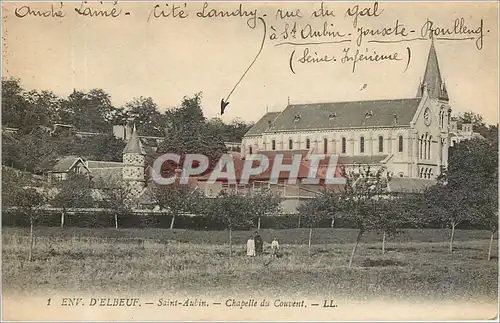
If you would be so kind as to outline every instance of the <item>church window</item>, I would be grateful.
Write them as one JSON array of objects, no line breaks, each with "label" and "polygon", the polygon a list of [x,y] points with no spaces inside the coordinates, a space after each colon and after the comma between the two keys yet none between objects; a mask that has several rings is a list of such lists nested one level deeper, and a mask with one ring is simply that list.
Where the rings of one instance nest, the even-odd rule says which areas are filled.
[{"label": "church window", "polygon": [[249,154],[252,154],[252,146],[249,146]]},{"label": "church window", "polygon": [[360,153],[364,153],[364,147],[365,149],[364,145],[365,143],[363,135],[361,138],[360,136]]},{"label": "church window", "polygon": [[276,141],[274,140],[272,140],[272,149],[273,151],[276,150]]},{"label": "church window", "polygon": [[427,159],[430,159],[431,157],[431,148],[432,136],[430,136],[428,140],[428,145],[427,150],[428,148],[427,155]]},{"label": "church window", "polygon": [[293,148],[293,140],[291,139],[289,139],[289,149],[292,150]]},{"label": "church window", "polygon": [[327,154],[328,150],[328,142],[327,138],[324,138],[323,142],[324,146],[324,154]]},{"label": "church window", "polygon": [[398,147],[398,151],[400,152],[403,152],[403,137],[401,134],[399,137]]},{"label": "church window", "polygon": [[308,137],[306,140],[306,149],[310,149],[310,140]]},{"label": "church window", "polygon": [[382,136],[379,136],[378,141],[378,145],[379,149],[378,149],[381,154],[383,151],[384,141]]},{"label": "church window", "polygon": [[346,153],[346,138],[344,137],[342,137],[341,142],[341,147],[342,145],[341,149],[342,153]]}]

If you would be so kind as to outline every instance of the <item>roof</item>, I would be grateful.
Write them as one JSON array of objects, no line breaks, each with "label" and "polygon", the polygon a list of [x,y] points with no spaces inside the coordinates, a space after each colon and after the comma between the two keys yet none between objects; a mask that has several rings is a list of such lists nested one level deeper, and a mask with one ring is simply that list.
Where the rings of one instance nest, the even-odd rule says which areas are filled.
[{"label": "roof", "polygon": [[125,165],[121,162],[100,161],[99,161],[87,161],[87,166],[89,169],[100,168],[120,168],[124,166]]},{"label": "roof", "polygon": [[375,164],[379,164],[390,155],[375,155],[373,156],[339,156],[338,163],[341,165],[348,165],[359,164],[364,165]]},{"label": "roof", "polygon": [[65,156],[67,157],[63,157],[57,161],[53,168],[53,172],[56,173],[63,173],[67,172],[79,161],[80,161],[84,164],[85,164],[83,159],[77,156]]},{"label": "roof", "polygon": [[446,87],[442,79],[438,62],[437,54],[435,48],[434,43],[432,40],[429,52],[424,75],[423,81],[418,91],[417,96],[419,97],[423,96],[423,89],[422,85],[426,85],[428,93],[430,98],[448,100],[448,96],[447,92]]},{"label": "roof", "polygon": [[[301,160],[297,177],[298,179],[307,178],[309,177],[310,164],[310,160],[307,159],[307,150],[298,150],[294,151],[283,151],[262,152],[270,159],[266,170],[259,174],[252,175],[248,176],[250,181],[268,181],[271,177],[275,158],[278,153],[284,153],[282,165],[290,165],[294,158],[293,156],[297,154],[301,155]],[[325,180],[326,172],[328,166],[329,158],[327,157],[318,161],[317,160],[316,178],[320,180]],[[246,161],[242,159],[238,159],[234,158],[234,167],[236,180],[238,183],[242,175],[244,166]],[[278,175],[278,180],[288,179],[290,172],[288,171],[281,171]],[[197,177],[198,180],[205,181],[209,179],[212,173],[210,173]],[[254,160],[251,168],[257,168],[260,163],[258,160]],[[340,169],[338,166],[335,171],[335,177],[340,177]],[[218,178],[217,181],[226,182],[226,178]],[[224,166],[221,172],[226,172],[227,168]]]},{"label": "roof", "polygon": [[408,193],[416,193],[421,192],[425,189],[437,183],[436,180],[423,179],[415,178],[405,178],[393,177],[388,183],[388,187],[390,192]]},{"label": "roof", "polygon": [[[265,132],[283,131],[324,129],[359,128],[409,126],[416,112],[422,98],[411,98],[407,99],[356,101],[289,105],[274,121],[273,125]],[[257,126],[266,123],[263,117],[256,125]]]},{"label": "roof", "polygon": [[123,176],[122,173],[122,168],[114,167],[116,168],[97,168],[91,169],[91,173],[92,181],[97,184],[98,188],[108,188],[119,187],[121,184]]},{"label": "roof", "polygon": [[281,112],[268,112],[251,128],[250,129],[244,136],[255,136],[260,135],[268,129],[270,125],[269,123],[272,123],[278,117]]},{"label": "roof", "polygon": [[135,126],[135,124],[133,129],[132,134],[123,151],[123,154],[137,154],[146,155],[146,153],[140,140],[136,130]]}]

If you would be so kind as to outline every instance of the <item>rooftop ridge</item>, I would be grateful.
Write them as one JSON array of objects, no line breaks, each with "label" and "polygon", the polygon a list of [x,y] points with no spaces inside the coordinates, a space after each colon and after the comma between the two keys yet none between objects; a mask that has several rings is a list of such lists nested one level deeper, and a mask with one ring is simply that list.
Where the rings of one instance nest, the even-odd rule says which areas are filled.
[{"label": "rooftop ridge", "polygon": [[339,103],[343,103],[364,102],[370,102],[391,101],[412,100],[421,100],[421,97],[406,97],[404,98],[383,99],[367,100],[356,100],[336,101],[328,101],[316,102],[318,101],[303,103],[296,103],[287,105],[287,107],[292,106],[314,105],[326,104]]}]

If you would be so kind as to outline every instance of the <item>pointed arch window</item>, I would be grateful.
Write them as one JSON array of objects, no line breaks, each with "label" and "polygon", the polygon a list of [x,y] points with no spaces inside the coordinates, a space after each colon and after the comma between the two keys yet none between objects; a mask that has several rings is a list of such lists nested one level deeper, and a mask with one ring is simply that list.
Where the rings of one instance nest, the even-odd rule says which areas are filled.
[{"label": "pointed arch window", "polygon": [[323,140],[324,149],[322,150],[324,150],[324,154],[327,154],[328,150],[328,140],[329,139],[325,138]]},{"label": "pointed arch window", "polygon": [[427,159],[431,159],[431,150],[432,136],[429,136],[428,140],[427,153]]},{"label": "pointed arch window", "polygon": [[274,140],[272,140],[271,145],[272,145],[272,149],[273,151],[276,150],[276,141]]},{"label": "pointed arch window", "polygon": [[249,146],[249,153],[251,156],[252,152],[252,146]]},{"label": "pointed arch window", "polygon": [[365,147],[365,140],[363,136],[361,136],[360,139],[360,153],[364,153]]},{"label": "pointed arch window", "polygon": [[293,148],[293,140],[291,139],[289,139],[289,145],[288,143],[289,149],[290,150],[294,149]]},{"label": "pointed arch window", "polygon": [[310,149],[310,140],[308,137],[306,140],[306,149]]},{"label": "pointed arch window", "polygon": [[341,149],[342,153],[346,153],[346,138],[344,137],[342,137],[341,142]]},{"label": "pointed arch window", "polygon": [[383,136],[379,136],[378,141],[378,147],[379,147],[378,149],[379,153],[382,153],[384,149],[384,141]]}]

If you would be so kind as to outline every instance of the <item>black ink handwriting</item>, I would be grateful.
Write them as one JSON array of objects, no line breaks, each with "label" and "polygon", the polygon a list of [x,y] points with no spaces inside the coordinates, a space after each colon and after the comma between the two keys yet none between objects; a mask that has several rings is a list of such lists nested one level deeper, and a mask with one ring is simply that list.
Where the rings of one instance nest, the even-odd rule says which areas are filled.
[{"label": "black ink handwriting", "polygon": [[61,1],[60,5],[60,9],[55,9],[53,4],[51,4],[51,9],[49,10],[43,10],[45,11],[33,9],[29,6],[27,5],[16,8],[14,12],[15,16],[19,18],[23,18],[27,16],[43,17],[48,18],[60,18],[65,17],[65,14],[62,9],[63,8],[63,4]]},{"label": "black ink handwriting", "polygon": [[239,4],[239,8],[233,11],[222,10],[211,8],[210,10],[208,2],[204,2],[202,9],[195,14],[199,18],[216,18],[239,17],[250,17],[247,21],[248,26],[253,29],[256,27],[257,15],[257,9],[252,10],[248,11],[243,9],[243,4]]},{"label": "black ink handwriting", "polygon": [[335,17],[335,14],[333,10],[331,10],[325,9],[324,4],[324,2],[321,2],[320,8],[314,11],[311,15],[311,17],[317,18],[322,17]]},{"label": "black ink handwriting", "polygon": [[[398,52],[391,54],[379,54],[374,50],[373,53],[369,54],[360,53],[360,49],[356,49],[356,51],[354,54],[350,53],[350,48],[343,48],[344,55],[341,59],[341,63],[352,63],[352,73],[354,73],[358,62],[370,62],[393,61],[399,61],[403,59],[399,57]],[[368,53],[368,49],[366,47],[365,52]]]},{"label": "black ink handwriting", "polygon": [[188,17],[188,12],[185,11],[187,5],[188,4],[184,3],[181,10],[181,5],[178,5],[174,4],[170,6],[167,2],[165,5],[166,8],[162,9],[160,7],[158,4],[154,6],[149,15],[147,21],[149,22],[152,15],[155,18],[160,18],[160,17],[164,18],[169,17],[174,18],[178,18],[183,19]]},{"label": "black ink handwriting", "polygon": [[379,11],[378,2],[374,2],[373,7],[360,8],[359,5],[355,5],[347,10],[345,16],[354,17],[353,22],[353,27],[357,27],[359,17],[378,17],[382,14],[384,10]]},{"label": "black ink handwriting", "polygon": [[302,15],[299,8],[294,11],[286,11],[288,10],[283,11],[282,9],[277,9],[275,19],[276,17],[276,20],[280,19],[293,18],[302,18]]},{"label": "black ink handwriting", "polygon": [[363,39],[363,37],[368,36],[393,36],[408,37],[409,33],[404,24],[400,23],[399,20],[396,20],[394,27],[385,27],[381,29],[373,29],[362,27],[357,28],[357,32],[358,34],[356,42],[358,46],[361,46]]},{"label": "black ink handwriting", "polygon": [[[478,27],[474,29],[471,29],[467,26],[464,18],[456,18],[454,21],[454,25],[450,28],[439,27],[435,27],[435,23],[428,19],[423,25],[421,29],[421,37],[432,39],[437,38],[440,36],[455,36],[451,38],[445,38],[442,40],[471,40],[476,39],[476,46],[478,50],[482,50],[484,43],[484,23],[483,19],[481,19]],[[469,36],[464,38],[455,38],[460,35],[464,35]]]},{"label": "black ink handwriting", "polygon": [[[266,41],[267,27],[265,20],[261,17],[256,18],[262,22],[263,28],[263,36],[259,50],[257,54],[254,59],[245,71],[226,98],[221,100],[221,115],[224,111],[224,110],[229,103],[228,101],[230,97],[237,87],[241,82],[253,65],[257,60],[261,53],[263,49],[265,41]],[[253,30],[256,26],[256,25],[252,28]]]},{"label": "black ink handwriting", "polygon": [[[87,1],[83,1],[80,6],[79,8],[75,8],[75,10],[78,14],[82,16],[93,17],[104,17],[109,18],[107,17],[115,18],[120,16],[122,12],[122,9],[117,10],[114,6],[111,10],[107,9],[94,9],[92,8],[87,6]],[[116,0],[113,4],[115,7],[117,4]],[[103,4],[102,0],[100,3]]]}]

